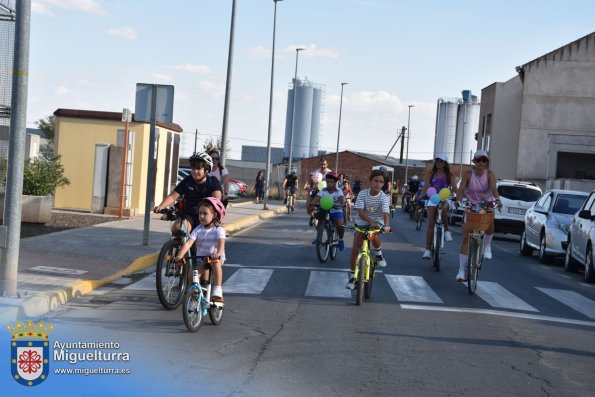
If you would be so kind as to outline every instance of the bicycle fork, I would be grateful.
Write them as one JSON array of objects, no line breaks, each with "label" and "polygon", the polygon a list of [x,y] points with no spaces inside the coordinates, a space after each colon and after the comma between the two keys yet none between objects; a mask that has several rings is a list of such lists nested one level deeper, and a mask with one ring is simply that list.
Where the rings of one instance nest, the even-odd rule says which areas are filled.
[{"label": "bicycle fork", "polygon": [[203,315],[206,315],[209,304],[211,292],[211,283],[209,283],[205,286],[200,285],[200,277],[197,269],[193,269],[193,283],[192,288],[197,290],[195,291],[198,295],[198,305],[197,310],[203,309]]},{"label": "bicycle fork", "polygon": [[[369,278],[369,272],[371,257],[369,254],[369,249],[368,242],[367,238],[363,240],[361,249],[360,253],[356,259],[356,263],[354,275],[355,280],[357,280],[360,271],[363,271],[363,278],[364,282],[368,282]],[[361,258],[367,258],[365,268],[361,270],[360,266]]]}]

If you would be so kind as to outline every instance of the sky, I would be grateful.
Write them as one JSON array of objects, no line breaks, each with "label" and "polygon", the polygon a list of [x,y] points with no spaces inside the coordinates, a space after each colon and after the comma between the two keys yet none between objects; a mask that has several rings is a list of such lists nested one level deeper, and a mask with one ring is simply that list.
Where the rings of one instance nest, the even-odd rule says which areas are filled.
[{"label": "sky", "polygon": [[[277,3],[277,17],[271,142],[273,147],[283,147],[288,90],[295,72],[296,47],[306,48],[299,55],[297,76],[324,86],[321,149],[335,153],[338,133],[341,83],[345,82],[342,107],[339,150],[353,150],[387,155],[402,126],[410,125],[409,159],[428,159],[432,157],[438,98],[461,98],[461,90],[470,90],[481,99],[481,90],[495,82],[504,82],[516,76],[515,68],[593,32],[594,28],[595,2],[588,0],[471,1],[467,0],[284,0]],[[181,156],[190,155],[194,149],[196,129],[198,133],[197,147],[201,148],[206,140],[220,138],[222,131],[232,8],[232,0],[32,0],[27,126],[35,128],[35,121],[50,115],[58,108],[121,112],[124,107],[134,110],[136,83],[169,84],[175,86],[173,120],[183,128]],[[274,0],[236,0],[235,29],[227,134],[230,159],[240,159],[242,145],[267,146],[274,8]]]}]

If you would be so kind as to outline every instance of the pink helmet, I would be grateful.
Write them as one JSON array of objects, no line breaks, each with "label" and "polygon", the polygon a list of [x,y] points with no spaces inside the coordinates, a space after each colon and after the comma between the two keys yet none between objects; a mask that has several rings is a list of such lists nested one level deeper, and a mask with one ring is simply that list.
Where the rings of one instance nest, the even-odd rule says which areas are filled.
[{"label": "pink helmet", "polygon": [[220,219],[218,220],[223,221],[224,217],[225,217],[226,211],[224,204],[219,199],[212,197],[208,197],[204,198],[204,200],[209,202],[213,206],[215,210],[219,215]]}]

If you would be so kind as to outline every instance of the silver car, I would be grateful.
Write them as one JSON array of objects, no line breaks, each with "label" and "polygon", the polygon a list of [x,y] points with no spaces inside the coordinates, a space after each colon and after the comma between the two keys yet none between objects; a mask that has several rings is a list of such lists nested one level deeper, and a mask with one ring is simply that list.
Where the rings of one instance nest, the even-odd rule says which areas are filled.
[{"label": "silver car", "polygon": [[579,266],[584,266],[584,279],[588,282],[595,282],[595,270],[593,265],[594,261],[593,257],[595,240],[595,190],[589,194],[584,204],[574,216],[569,229],[565,259],[565,270],[569,272],[573,272],[578,270]]},{"label": "silver car", "polygon": [[525,220],[520,242],[520,251],[522,255],[530,256],[536,248],[539,254],[540,263],[549,263],[553,256],[562,256],[566,253],[565,246],[570,225],[574,214],[580,209],[589,193],[584,192],[555,189],[546,191],[525,214]]}]

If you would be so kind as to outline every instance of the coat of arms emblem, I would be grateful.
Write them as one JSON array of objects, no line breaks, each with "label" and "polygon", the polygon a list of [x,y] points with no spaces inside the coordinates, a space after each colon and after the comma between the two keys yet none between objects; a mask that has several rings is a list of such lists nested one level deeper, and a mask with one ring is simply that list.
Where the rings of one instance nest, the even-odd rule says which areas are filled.
[{"label": "coat of arms emblem", "polygon": [[28,386],[36,386],[45,380],[49,373],[49,333],[52,329],[52,324],[45,325],[42,321],[35,323],[30,320],[25,323],[17,322],[13,327],[12,323],[8,325],[8,330],[12,337],[11,344],[11,371],[14,380],[23,385]]}]

